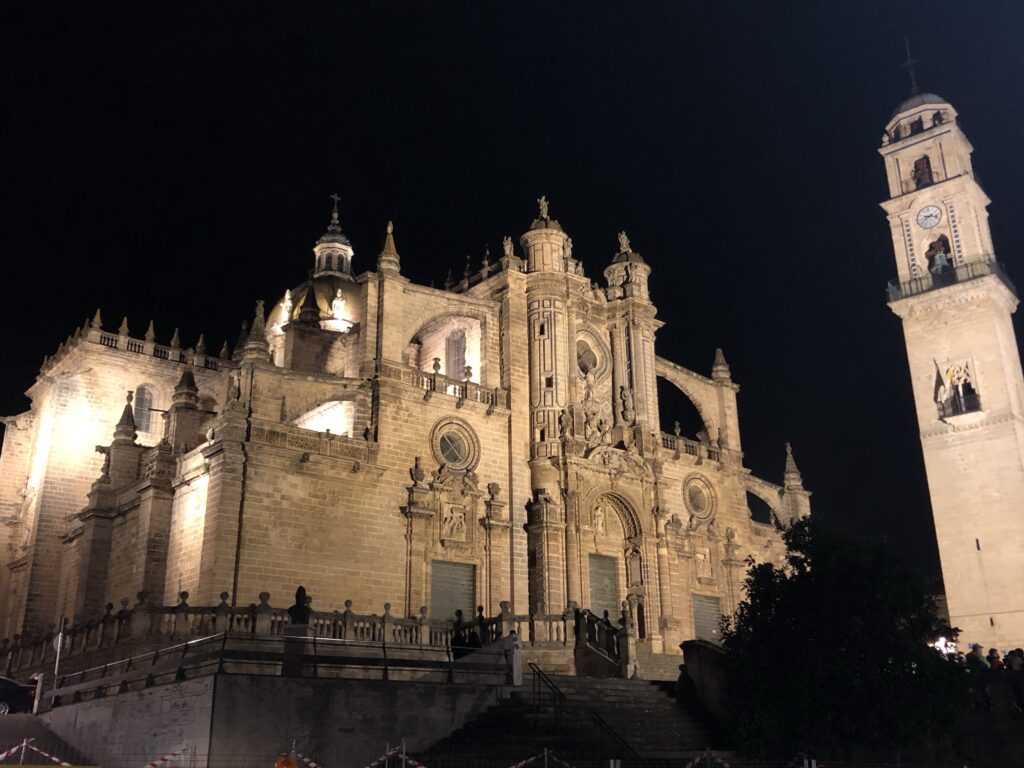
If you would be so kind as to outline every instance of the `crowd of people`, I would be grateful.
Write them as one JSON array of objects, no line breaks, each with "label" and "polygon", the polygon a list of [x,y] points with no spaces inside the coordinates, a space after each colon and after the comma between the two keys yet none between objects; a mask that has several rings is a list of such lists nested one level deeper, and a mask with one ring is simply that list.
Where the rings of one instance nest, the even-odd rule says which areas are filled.
[{"label": "crowd of people", "polygon": [[965,657],[967,668],[974,678],[972,684],[973,702],[975,706],[989,710],[992,706],[991,683],[994,677],[1006,677],[1010,679],[1013,695],[1013,706],[1024,712],[1024,649],[1018,648],[1008,651],[1002,658],[997,648],[990,648],[986,655],[981,644],[973,643]]}]

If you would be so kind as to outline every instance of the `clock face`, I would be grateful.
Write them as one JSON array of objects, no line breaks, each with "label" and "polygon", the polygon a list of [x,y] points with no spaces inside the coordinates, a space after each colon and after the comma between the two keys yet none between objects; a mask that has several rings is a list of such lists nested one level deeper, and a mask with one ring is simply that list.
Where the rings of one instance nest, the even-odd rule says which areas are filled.
[{"label": "clock face", "polygon": [[930,205],[921,209],[917,215],[917,222],[923,229],[930,229],[936,226],[940,221],[942,217],[942,211],[937,205]]}]

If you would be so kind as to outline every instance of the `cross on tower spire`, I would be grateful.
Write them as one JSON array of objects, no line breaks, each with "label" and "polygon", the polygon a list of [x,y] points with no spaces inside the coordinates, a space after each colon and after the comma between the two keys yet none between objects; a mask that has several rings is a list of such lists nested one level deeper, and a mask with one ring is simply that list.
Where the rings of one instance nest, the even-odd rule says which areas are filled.
[{"label": "cross on tower spire", "polygon": [[917,95],[920,91],[917,84],[914,66],[919,60],[912,58],[908,38],[904,38],[906,53],[906,60],[901,66],[907,70],[910,80],[910,86],[911,95]]},{"label": "cross on tower spire", "polygon": [[332,193],[329,197],[333,202],[332,219],[331,224],[339,224],[338,204],[341,198],[337,193]]}]

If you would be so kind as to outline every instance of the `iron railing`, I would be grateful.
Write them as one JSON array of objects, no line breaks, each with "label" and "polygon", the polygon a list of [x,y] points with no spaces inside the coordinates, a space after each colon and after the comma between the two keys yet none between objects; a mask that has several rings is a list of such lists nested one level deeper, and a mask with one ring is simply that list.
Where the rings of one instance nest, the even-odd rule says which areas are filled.
[{"label": "iron railing", "polygon": [[948,267],[937,274],[927,272],[922,276],[897,284],[890,281],[887,288],[889,301],[894,301],[952,285],[969,281],[991,275],[995,275],[1016,295],[1016,290],[1014,285],[998,262],[990,257],[983,260],[970,262],[956,267]]}]

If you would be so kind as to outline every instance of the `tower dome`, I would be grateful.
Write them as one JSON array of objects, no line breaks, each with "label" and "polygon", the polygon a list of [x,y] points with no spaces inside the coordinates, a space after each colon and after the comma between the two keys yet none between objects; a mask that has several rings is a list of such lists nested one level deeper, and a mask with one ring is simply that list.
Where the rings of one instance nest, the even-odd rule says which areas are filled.
[{"label": "tower dome", "polygon": [[339,195],[335,194],[331,196],[333,203],[331,219],[326,231],[318,240],[313,249],[315,257],[314,275],[330,274],[351,277],[351,261],[354,255],[354,251],[349,240],[340,227],[338,208]]},{"label": "tower dome", "polygon": [[883,146],[894,143],[939,127],[955,123],[957,112],[947,100],[935,93],[915,93],[897,106],[886,126],[882,139]]}]

